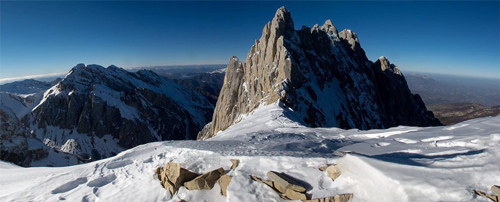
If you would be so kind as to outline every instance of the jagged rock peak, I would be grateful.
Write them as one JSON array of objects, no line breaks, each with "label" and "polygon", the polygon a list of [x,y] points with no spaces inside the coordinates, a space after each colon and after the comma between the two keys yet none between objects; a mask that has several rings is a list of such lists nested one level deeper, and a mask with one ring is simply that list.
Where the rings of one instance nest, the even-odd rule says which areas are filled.
[{"label": "jagged rock peak", "polygon": [[[325,21],[324,25],[321,26],[321,30],[322,30],[328,34],[329,36],[333,36],[337,37],[338,35],[338,31],[331,21],[330,19],[329,19]],[[317,26],[316,24],[315,26]]]},{"label": "jagged rock peak", "polygon": [[393,73],[398,75],[402,75],[401,71],[398,69],[396,65],[390,63],[388,59],[384,56],[380,56],[377,62],[378,63],[380,63],[380,67],[382,71],[386,71],[387,70],[393,72]]},{"label": "jagged rock peak", "polygon": [[289,11],[284,7],[280,7],[276,12],[276,13],[271,23],[272,27],[276,30],[277,34],[278,37],[282,35],[287,32],[294,31],[294,24]]},{"label": "jagged rock peak", "polygon": [[339,33],[339,38],[340,38],[346,41],[351,45],[351,49],[354,50],[358,49],[360,45],[359,44],[359,40],[357,36],[352,30],[348,29],[345,29]]},{"label": "jagged rock peak", "polygon": [[[367,58],[356,34],[350,30],[343,30],[340,34],[329,19],[322,26],[316,25],[312,28],[304,27],[296,31],[289,11],[282,7],[277,10],[272,21],[264,26],[261,37],[250,49],[244,63],[238,61],[234,57],[230,59],[211,123],[206,125],[198,135],[198,139],[207,139],[237,123],[244,117],[260,106],[278,102],[294,111],[292,119],[307,126],[314,127],[337,127],[346,129],[353,128],[366,129],[391,127],[400,125],[427,126],[441,124],[426,109],[422,101],[412,95],[403,76],[394,76],[401,72],[388,62],[380,61],[375,64]],[[382,70],[382,66],[391,69],[391,72]],[[393,86],[389,90],[386,86]]]},{"label": "jagged rock peak", "polygon": [[278,8],[275,14],[275,16],[273,20],[273,21],[275,20],[282,19],[283,21],[292,20],[290,12],[283,6],[279,8]]},{"label": "jagged rock peak", "polygon": [[238,56],[233,56],[230,58],[230,62],[234,62],[232,61],[237,62],[240,60],[236,57]]}]

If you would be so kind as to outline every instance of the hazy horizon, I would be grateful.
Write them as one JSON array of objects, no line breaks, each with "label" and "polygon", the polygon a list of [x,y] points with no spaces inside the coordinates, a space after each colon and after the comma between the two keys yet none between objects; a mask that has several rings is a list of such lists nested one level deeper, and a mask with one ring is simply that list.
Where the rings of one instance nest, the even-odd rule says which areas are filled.
[{"label": "hazy horizon", "polygon": [[[500,82],[500,78],[494,78],[471,76],[465,75],[447,74],[428,72],[408,70],[402,70],[402,72],[405,77],[409,74],[416,74],[424,76],[427,76],[431,78],[436,79],[440,77],[448,77],[454,79],[458,79],[465,78],[473,80],[485,80],[485,82],[493,82],[498,81]],[[57,78],[63,78],[70,71],[72,67],[68,68],[66,72],[62,72],[46,74],[36,75],[29,75],[17,77],[0,78],[0,85],[13,82],[26,80],[27,79],[31,79],[45,82],[54,80]],[[227,64],[176,64],[172,65],[158,65],[148,66],[126,67],[119,67],[132,72],[141,69],[165,68],[176,67],[189,67],[189,68],[197,66],[214,66],[219,65],[223,68],[225,68]],[[108,65],[102,65],[100,66],[107,67],[113,64]],[[498,82],[499,88],[500,84]]]}]

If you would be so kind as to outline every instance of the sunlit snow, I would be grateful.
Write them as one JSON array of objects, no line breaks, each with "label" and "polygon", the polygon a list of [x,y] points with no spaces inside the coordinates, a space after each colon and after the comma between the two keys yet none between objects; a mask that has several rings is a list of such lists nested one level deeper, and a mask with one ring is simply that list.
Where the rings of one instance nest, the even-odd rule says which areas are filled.
[{"label": "sunlit snow", "polygon": [[[186,201],[283,201],[272,189],[263,184],[250,180],[249,174],[268,179],[265,174],[270,170],[284,172],[303,181],[313,198],[323,197],[346,193],[354,193],[353,201],[461,201],[486,200],[473,197],[472,189],[488,190],[491,185],[500,183],[500,117],[490,117],[471,120],[451,126],[419,128],[402,126],[383,130],[343,130],[336,128],[308,128],[287,118],[287,111],[276,104],[259,107],[240,122],[207,141],[172,141],[149,143],[123,152],[114,157],[85,164],[67,167],[42,167],[22,168],[0,161],[0,201],[178,201],[182,199]],[[183,188],[173,197],[163,187],[154,175],[154,169],[170,161],[181,163],[189,170],[200,173],[223,167],[234,177],[228,188],[228,198],[221,196],[217,183],[212,190],[200,191],[190,191]],[[333,181],[316,168],[330,163],[337,163],[342,174],[337,180]],[[241,164],[234,170],[229,170],[232,158],[241,159]],[[343,152],[352,152],[342,157],[338,155]]]}]

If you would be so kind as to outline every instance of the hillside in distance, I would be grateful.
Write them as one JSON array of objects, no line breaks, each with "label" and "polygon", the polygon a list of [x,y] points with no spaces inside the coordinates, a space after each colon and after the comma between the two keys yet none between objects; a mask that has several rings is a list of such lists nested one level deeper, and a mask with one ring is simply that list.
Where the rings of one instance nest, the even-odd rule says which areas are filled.
[{"label": "hillside in distance", "polygon": [[462,122],[468,120],[482,117],[495,116],[500,115],[500,106],[487,107],[485,106],[473,103],[448,103],[444,104],[433,104],[428,106],[429,109],[432,110],[435,115],[442,123],[446,125],[450,125]]},{"label": "hillside in distance", "polygon": [[408,85],[412,92],[421,95],[422,99],[427,105],[440,104],[463,103],[474,103],[489,107],[500,105],[500,80],[498,79],[477,78],[426,73],[408,73],[406,77]]}]

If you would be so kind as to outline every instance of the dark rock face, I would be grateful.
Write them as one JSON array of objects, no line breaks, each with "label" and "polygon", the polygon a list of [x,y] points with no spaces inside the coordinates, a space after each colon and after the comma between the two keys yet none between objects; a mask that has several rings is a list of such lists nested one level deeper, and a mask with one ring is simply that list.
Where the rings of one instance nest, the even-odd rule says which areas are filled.
[{"label": "dark rock face", "polygon": [[261,38],[251,47],[244,64],[236,58],[231,58],[227,68],[224,82],[211,124],[208,124],[198,136],[199,139],[206,139],[240,121],[241,115],[247,114],[262,104],[270,104],[278,101],[296,112],[292,119],[312,127],[331,127],[368,129],[377,128],[386,128],[400,125],[423,126],[441,125],[431,112],[427,111],[419,96],[411,93],[401,72],[383,56],[375,63],[368,60],[356,34],[350,30],[339,32],[328,19],[323,26],[304,27],[296,31],[289,11],[282,7],[277,11],[273,20],[264,26]]},{"label": "dark rock face", "polygon": [[65,152],[83,156],[90,155],[93,159],[108,157],[119,152],[123,149],[154,141],[172,140],[195,139],[197,134],[208,121],[212,114],[213,107],[202,95],[183,87],[164,77],[159,76],[150,71],[140,71],[133,73],[114,66],[106,68],[96,65],[87,65],[79,64],[71,70],[67,77],[45,92],[42,102],[33,110],[31,116],[24,119],[25,124],[29,126],[38,139],[45,140],[46,144]]},{"label": "dark rock face", "polygon": [[5,161],[12,162],[18,165],[23,166],[29,166],[31,162],[44,158],[48,155],[49,148],[42,144],[40,141],[33,139],[26,135],[27,134],[23,126],[15,115],[11,110],[0,105],[0,160]]}]

